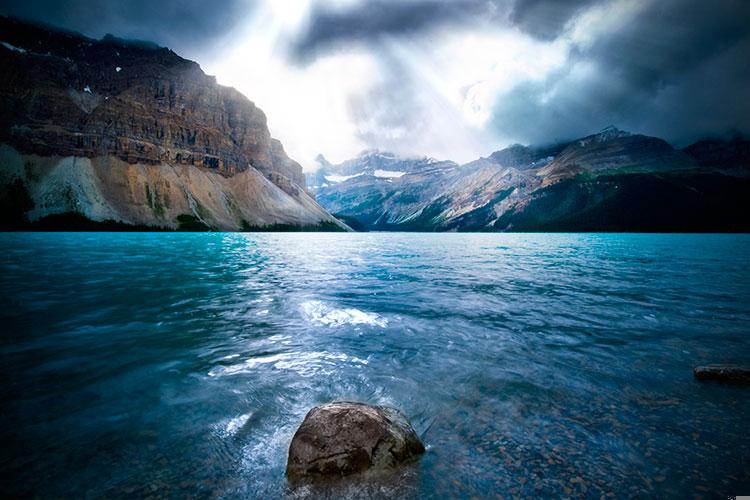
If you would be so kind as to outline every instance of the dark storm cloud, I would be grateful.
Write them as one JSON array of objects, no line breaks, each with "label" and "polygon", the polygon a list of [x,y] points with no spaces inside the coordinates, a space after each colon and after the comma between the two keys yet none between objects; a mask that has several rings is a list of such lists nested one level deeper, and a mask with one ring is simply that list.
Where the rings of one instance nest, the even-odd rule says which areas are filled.
[{"label": "dark storm cloud", "polygon": [[313,8],[308,26],[294,43],[292,49],[294,58],[306,62],[321,52],[352,43],[370,43],[375,42],[385,35],[404,35],[415,34],[427,28],[442,24],[463,22],[478,11],[478,2],[471,0],[458,0],[450,2],[439,0],[419,0],[402,2],[391,0],[372,0],[344,9],[318,5]]},{"label": "dark storm cloud", "polygon": [[222,37],[251,12],[253,0],[184,0],[178,1],[166,0],[0,0],[0,13],[44,23],[79,32],[85,35],[97,38],[109,33],[122,37],[150,40],[180,51],[198,50]]},{"label": "dark storm cloud", "polygon": [[599,36],[589,47],[574,47],[566,66],[540,83],[530,82],[521,85],[498,100],[493,121],[497,132],[528,142],[542,142],[580,136],[610,124],[664,137],[676,143],[684,143],[705,134],[721,133],[731,129],[750,131],[750,109],[744,96],[750,86],[750,67],[747,56],[750,45],[750,3],[741,0],[707,3],[700,1],[671,0],[656,2],[626,23]]},{"label": "dark storm cloud", "polygon": [[537,38],[545,40],[553,39],[559,35],[568,21],[579,11],[595,1],[593,0],[369,0],[344,8],[317,5],[313,10],[306,29],[302,31],[292,45],[292,56],[299,61],[308,61],[320,53],[353,43],[375,44],[385,36],[413,36],[423,31],[441,26],[465,26],[470,23],[501,27],[514,26]]},{"label": "dark storm cloud", "polygon": [[519,0],[514,3],[509,19],[510,23],[537,38],[545,40],[552,40],[559,36],[569,20],[586,7],[594,3],[594,0]]}]

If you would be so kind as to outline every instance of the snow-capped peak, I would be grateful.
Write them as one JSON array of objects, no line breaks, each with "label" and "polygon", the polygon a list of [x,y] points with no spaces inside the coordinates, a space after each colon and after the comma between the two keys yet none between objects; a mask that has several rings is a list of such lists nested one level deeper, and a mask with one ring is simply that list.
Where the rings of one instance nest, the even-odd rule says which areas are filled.
[{"label": "snow-capped peak", "polygon": [[599,143],[618,138],[630,136],[632,135],[631,133],[624,131],[610,125],[601,130],[599,133],[583,138],[578,141],[581,146],[585,146],[593,142],[597,142]]}]

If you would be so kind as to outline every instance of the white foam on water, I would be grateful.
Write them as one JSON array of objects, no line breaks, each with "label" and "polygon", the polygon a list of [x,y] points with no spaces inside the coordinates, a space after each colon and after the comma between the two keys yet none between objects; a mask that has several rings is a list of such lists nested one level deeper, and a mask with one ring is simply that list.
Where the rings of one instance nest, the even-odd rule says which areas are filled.
[{"label": "white foam on water", "polygon": [[303,353],[291,352],[250,358],[239,364],[215,367],[209,371],[208,376],[213,377],[219,377],[250,373],[262,367],[268,365],[275,370],[286,370],[295,372],[301,376],[308,377],[324,374],[333,374],[339,364],[368,365],[368,360],[341,353],[333,353],[325,351]]},{"label": "white foam on water", "polygon": [[228,420],[224,420],[214,425],[214,429],[217,435],[223,438],[228,438],[236,435],[249,420],[253,413],[246,413],[248,414],[243,414]]},{"label": "white foam on water", "polygon": [[286,452],[294,434],[296,426],[289,422],[278,422],[267,422],[253,432],[249,438],[249,442],[243,447],[240,467],[248,474],[257,475],[258,471],[269,472],[273,470],[283,471],[286,460]]},{"label": "white foam on water", "polygon": [[388,320],[375,313],[369,313],[354,308],[336,309],[320,301],[314,300],[305,302],[301,306],[301,311],[303,315],[308,321],[326,326],[331,326],[354,325],[362,324],[384,328],[388,325]]},{"label": "white foam on water", "polygon": [[241,415],[230,420],[227,424],[225,428],[225,432],[230,435],[235,435],[248,421],[253,414],[249,413],[247,414]]}]

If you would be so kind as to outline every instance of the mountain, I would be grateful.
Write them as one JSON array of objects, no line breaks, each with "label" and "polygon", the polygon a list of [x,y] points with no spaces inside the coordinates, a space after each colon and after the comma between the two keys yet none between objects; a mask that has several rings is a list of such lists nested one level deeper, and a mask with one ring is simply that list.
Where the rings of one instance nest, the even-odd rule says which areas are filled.
[{"label": "mountain", "polygon": [[365,150],[355,158],[339,164],[332,164],[321,154],[316,159],[319,168],[313,172],[305,172],[307,185],[314,189],[325,187],[358,177],[389,180],[400,177],[406,174],[424,174],[434,172],[442,169],[456,167],[455,163],[447,161],[440,161],[430,158],[403,159],[391,153],[374,150]]},{"label": "mountain", "polygon": [[750,167],[750,140],[734,133],[733,137],[726,139],[714,138],[701,140],[683,149],[684,152],[694,158],[700,166],[735,170]]},{"label": "mountain", "polygon": [[[471,231],[750,231],[750,165],[743,142],[697,144],[679,151],[662,139],[630,133],[609,127],[598,133],[565,143],[539,147],[514,145],[462,166],[449,162],[434,162],[443,168],[408,170],[418,160],[389,157],[389,169],[404,173],[386,179],[365,172],[335,177],[338,166],[321,166],[324,176],[312,187],[320,204],[354,227],[372,230]],[[360,165],[364,163],[359,157],[341,165]]]},{"label": "mountain", "polygon": [[214,77],[205,75],[196,62],[185,60],[170,50],[147,42],[121,40],[109,35],[98,41],[77,34],[0,17],[0,150],[0,227],[5,228],[141,228],[233,230],[286,228],[347,229],[316,203],[306,190],[301,166],[287,156],[280,142],[270,137],[264,113],[235,89],[218,85]]}]

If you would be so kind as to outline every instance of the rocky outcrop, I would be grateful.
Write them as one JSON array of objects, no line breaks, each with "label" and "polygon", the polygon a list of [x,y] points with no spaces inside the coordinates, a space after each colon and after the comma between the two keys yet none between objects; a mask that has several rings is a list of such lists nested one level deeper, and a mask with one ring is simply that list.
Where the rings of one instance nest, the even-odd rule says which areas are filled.
[{"label": "rocky outcrop", "polygon": [[[243,224],[329,224],[343,228],[306,194],[301,166],[287,156],[280,142],[271,138],[264,113],[237,90],[217,84],[215,78],[205,74],[195,62],[185,60],[170,50],[147,43],[121,40],[108,36],[98,41],[73,33],[57,31],[0,17],[0,143],[6,146],[4,158],[20,156],[24,167],[14,173],[6,161],[0,167],[6,182],[21,182],[35,204],[28,217],[30,223],[38,216],[77,204],[81,214],[94,220],[104,213],[125,223],[167,227],[180,226],[174,214],[204,219],[213,229],[242,229]],[[76,183],[83,178],[97,178],[90,189]],[[90,205],[101,208],[86,211]],[[206,198],[209,192],[218,199]]]},{"label": "rocky outcrop", "polygon": [[[46,221],[57,214],[78,214],[94,221],[115,221],[131,225],[170,229],[210,230],[237,230],[272,229],[277,225],[334,229],[341,227],[303,191],[290,183],[287,189],[282,189],[254,168],[247,169],[230,177],[221,175],[207,169],[187,165],[130,163],[115,156],[87,157],[45,157],[34,155],[23,155],[8,146],[0,146],[0,186],[5,186],[0,193],[0,200],[9,198],[14,190],[27,204],[24,215],[31,227],[50,228]],[[0,221],[13,207],[0,207]],[[6,220],[6,226],[12,228],[13,220]]]},{"label": "rocky outcrop", "polygon": [[290,445],[286,474],[293,480],[298,479],[347,475],[373,469],[389,469],[413,460],[426,450],[404,415],[392,408],[345,401],[340,401],[316,407],[309,412],[294,436]]},{"label": "rocky outcrop", "polygon": [[707,380],[720,382],[750,384],[750,366],[746,366],[727,364],[712,364],[694,368],[694,376],[699,380]]},{"label": "rocky outcrop", "polygon": [[[353,225],[375,230],[475,231],[746,231],[750,229],[750,178],[747,168],[726,169],[726,165],[748,165],[741,142],[677,150],[662,139],[629,133],[610,127],[602,132],[566,143],[545,147],[511,146],[484,158],[460,166],[446,162],[435,162],[445,168],[409,170],[416,160],[390,158],[390,169],[405,172],[398,177],[380,178],[363,168],[349,176],[324,175],[313,188],[318,201],[330,211]],[[325,173],[335,171],[337,166],[326,165],[320,169]]]}]

